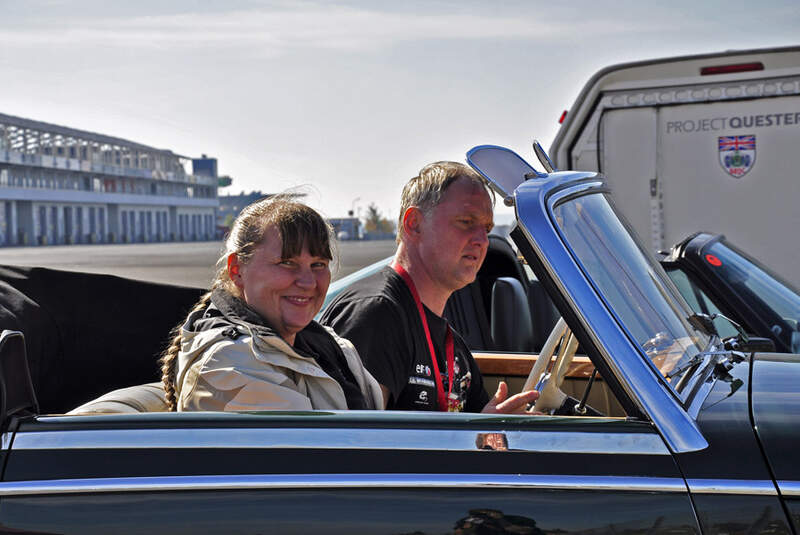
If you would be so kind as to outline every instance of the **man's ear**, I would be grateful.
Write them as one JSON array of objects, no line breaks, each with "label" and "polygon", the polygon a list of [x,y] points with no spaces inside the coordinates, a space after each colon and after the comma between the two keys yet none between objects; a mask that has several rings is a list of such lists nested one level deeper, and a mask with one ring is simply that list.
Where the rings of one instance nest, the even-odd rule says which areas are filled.
[{"label": "man's ear", "polygon": [[421,235],[422,225],[424,219],[424,215],[420,209],[415,206],[411,206],[404,213],[402,222],[403,228],[403,233],[405,237],[411,240],[416,240]]},{"label": "man's ear", "polygon": [[234,253],[230,253],[227,258],[227,269],[228,275],[231,280],[237,288],[243,288],[244,284],[243,285],[242,277],[240,272],[242,267],[239,261],[238,256]]}]

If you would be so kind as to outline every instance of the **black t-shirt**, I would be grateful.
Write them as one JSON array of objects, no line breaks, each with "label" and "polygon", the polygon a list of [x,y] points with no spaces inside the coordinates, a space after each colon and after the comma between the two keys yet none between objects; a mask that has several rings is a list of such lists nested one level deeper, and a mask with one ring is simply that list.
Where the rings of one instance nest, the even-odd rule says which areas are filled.
[{"label": "black t-shirt", "polygon": [[[337,333],[351,341],[357,349],[366,367],[378,381],[391,392],[388,409],[439,411],[433,368],[426,336],[413,296],[404,281],[390,266],[375,274],[356,282],[335,298],[323,313],[321,323],[331,326]],[[454,380],[451,396],[463,412],[480,412],[489,400],[484,388],[481,374],[466,344],[453,329],[454,347]],[[426,315],[446,396],[449,388],[445,348],[447,321],[425,308]]]}]

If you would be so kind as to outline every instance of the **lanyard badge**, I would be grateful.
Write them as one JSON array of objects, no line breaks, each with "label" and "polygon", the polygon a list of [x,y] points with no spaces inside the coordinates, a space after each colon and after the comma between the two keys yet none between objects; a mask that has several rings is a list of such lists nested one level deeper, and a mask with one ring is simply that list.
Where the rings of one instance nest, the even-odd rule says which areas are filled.
[{"label": "lanyard badge", "polygon": [[426,335],[436,385],[438,406],[439,411],[459,412],[460,408],[459,400],[452,395],[452,391],[454,379],[454,342],[451,327],[447,325],[445,345],[446,351],[446,360],[448,379],[448,391],[445,397],[442,380],[429,327],[422,303],[413,281],[404,267],[395,261],[391,266],[405,282],[413,297]]}]

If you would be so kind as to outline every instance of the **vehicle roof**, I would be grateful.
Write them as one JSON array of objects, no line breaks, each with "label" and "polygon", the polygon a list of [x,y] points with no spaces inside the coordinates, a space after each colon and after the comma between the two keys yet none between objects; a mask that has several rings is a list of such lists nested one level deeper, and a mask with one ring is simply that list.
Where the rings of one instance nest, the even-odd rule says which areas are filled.
[{"label": "vehicle roof", "polygon": [[699,231],[691,234],[671,247],[669,254],[661,260],[662,263],[667,262],[675,262],[685,254],[687,249],[691,244],[695,244],[697,251],[707,243],[712,240],[724,240],[724,235],[718,233],[714,233],[706,231]]},{"label": "vehicle roof", "polygon": [[[605,91],[628,89],[695,84],[706,81],[715,83],[794,74],[800,74],[800,46],[725,51],[714,53],[668,57],[616,64],[605,67],[594,74],[586,83],[575,100],[555,137],[549,151],[554,157],[569,135],[573,135],[591,112],[600,94]],[[700,68],[711,66],[747,62],[760,62],[764,64],[764,70],[715,75],[709,77],[700,75]]]}]

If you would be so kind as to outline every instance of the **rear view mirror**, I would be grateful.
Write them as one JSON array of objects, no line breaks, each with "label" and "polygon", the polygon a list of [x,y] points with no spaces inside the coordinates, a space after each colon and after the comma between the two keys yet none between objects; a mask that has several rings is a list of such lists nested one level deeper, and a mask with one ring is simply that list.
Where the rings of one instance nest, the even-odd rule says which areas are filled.
[{"label": "rear view mirror", "polygon": [[535,170],[532,166],[516,153],[506,148],[488,145],[484,145],[472,148],[467,154],[467,163],[472,167],[488,181],[491,188],[501,196],[507,206],[513,206],[513,191],[527,179],[541,177],[546,175]]}]

